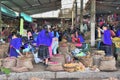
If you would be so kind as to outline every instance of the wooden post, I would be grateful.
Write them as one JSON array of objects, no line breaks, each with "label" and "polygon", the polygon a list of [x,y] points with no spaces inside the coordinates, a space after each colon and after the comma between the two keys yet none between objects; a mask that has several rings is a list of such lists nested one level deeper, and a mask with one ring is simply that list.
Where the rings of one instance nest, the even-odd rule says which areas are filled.
[{"label": "wooden post", "polygon": [[75,0],[74,5],[75,3],[75,19],[77,19],[77,0]]},{"label": "wooden post", "polygon": [[75,5],[74,6],[75,0],[73,0],[72,12],[72,26],[74,26],[74,15],[75,17],[74,13],[74,9]]},{"label": "wooden post", "polygon": [[[1,25],[2,21],[2,14],[1,10],[0,11],[0,33],[2,30],[2,23]],[[0,9],[1,9],[1,0],[0,1]]]},{"label": "wooden post", "polygon": [[72,26],[74,26],[74,8],[72,8]]},{"label": "wooden post", "polygon": [[80,31],[83,32],[83,0],[81,0],[80,5],[81,6],[80,9]]},{"label": "wooden post", "polygon": [[96,0],[90,0],[91,2],[91,17],[90,21],[91,33],[91,46],[95,46],[95,26],[96,20],[95,22],[96,14]]}]

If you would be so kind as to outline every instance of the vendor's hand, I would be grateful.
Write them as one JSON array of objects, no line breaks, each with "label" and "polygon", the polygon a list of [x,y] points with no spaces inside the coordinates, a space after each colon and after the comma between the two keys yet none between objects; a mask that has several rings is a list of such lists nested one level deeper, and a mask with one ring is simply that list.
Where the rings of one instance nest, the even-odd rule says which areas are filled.
[{"label": "vendor's hand", "polygon": [[21,55],[19,56],[23,57],[25,56]]},{"label": "vendor's hand", "polygon": [[18,54],[22,57],[24,57],[22,53],[20,53]]}]

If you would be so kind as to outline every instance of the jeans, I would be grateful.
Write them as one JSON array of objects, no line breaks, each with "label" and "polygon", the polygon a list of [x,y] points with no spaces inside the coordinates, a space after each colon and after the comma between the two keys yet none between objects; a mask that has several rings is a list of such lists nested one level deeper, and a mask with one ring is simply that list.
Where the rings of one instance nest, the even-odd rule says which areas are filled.
[{"label": "jeans", "polygon": [[101,45],[100,49],[105,51],[105,55],[108,56],[112,56],[112,46],[108,45]]},{"label": "jeans", "polygon": [[52,44],[52,50],[54,55],[57,54],[58,42],[59,41],[53,41]]}]

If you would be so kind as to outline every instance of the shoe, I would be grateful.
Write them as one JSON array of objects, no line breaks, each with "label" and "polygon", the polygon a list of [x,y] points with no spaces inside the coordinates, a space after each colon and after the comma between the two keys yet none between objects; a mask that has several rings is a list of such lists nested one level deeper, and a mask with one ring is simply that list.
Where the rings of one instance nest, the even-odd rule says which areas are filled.
[{"label": "shoe", "polygon": [[45,64],[45,67],[48,67],[48,64]]}]

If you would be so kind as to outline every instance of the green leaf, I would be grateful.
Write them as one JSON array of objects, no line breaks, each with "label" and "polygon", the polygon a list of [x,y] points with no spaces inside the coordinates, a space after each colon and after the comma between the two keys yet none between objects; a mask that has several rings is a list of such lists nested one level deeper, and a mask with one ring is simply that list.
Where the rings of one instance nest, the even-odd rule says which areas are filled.
[{"label": "green leaf", "polygon": [[11,70],[7,68],[1,68],[1,72],[2,72],[8,75],[9,73],[10,75]]}]

